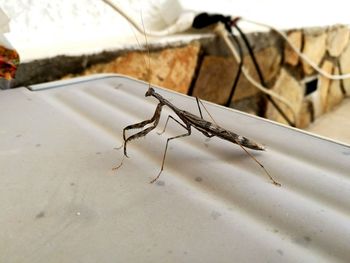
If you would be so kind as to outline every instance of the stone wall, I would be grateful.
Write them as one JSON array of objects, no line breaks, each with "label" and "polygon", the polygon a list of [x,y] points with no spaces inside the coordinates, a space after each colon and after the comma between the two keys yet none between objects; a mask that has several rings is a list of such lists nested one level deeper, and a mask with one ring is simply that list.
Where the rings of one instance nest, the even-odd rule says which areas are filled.
[{"label": "stone wall", "polygon": [[[250,37],[250,41],[254,48],[254,52],[268,88],[287,99],[291,104],[296,116],[295,126],[302,128],[307,127],[310,123],[323,114],[330,111],[340,103],[344,97],[350,95],[350,79],[338,80],[332,80],[320,74],[316,71],[295,52],[285,40],[274,33],[267,33],[269,41],[261,41],[265,36],[258,34]],[[316,65],[328,74],[345,74],[350,73],[350,53],[349,30],[347,26],[338,25],[326,28],[317,28],[293,30],[286,32],[291,43]],[[223,56],[206,55],[203,60],[194,88],[194,95],[221,104],[227,102],[227,97],[233,83],[237,69],[237,64],[234,59]],[[244,111],[265,117],[272,120],[287,124],[287,122],[271,103],[242,75],[230,106]],[[244,64],[255,80],[259,81],[250,56],[245,53]],[[282,103],[275,101],[286,115],[293,121],[292,111]]]},{"label": "stone wall", "polygon": [[[267,88],[288,100],[291,105],[292,110],[279,101],[273,98],[269,98],[250,83],[242,74],[239,79],[237,87],[232,98],[230,96],[238,68],[237,64],[222,39],[213,37],[201,39],[187,44],[173,47],[151,49],[150,55],[146,52],[137,51],[117,52],[115,57],[111,57],[112,52],[105,58],[108,62],[95,64],[91,63],[87,64],[80,73],[69,74],[65,73],[65,78],[96,73],[118,73],[131,76],[147,82],[183,93],[196,96],[209,101],[228,106],[253,114],[265,117],[275,121],[287,124],[286,120],[271,102],[271,99],[298,128],[307,127],[310,123],[323,114],[330,111],[340,103],[344,97],[350,95],[350,79],[340,80],[332,80],[318,73],[296,53],[291,48],[281,36],[274,32],[267,33],[256,33],[247,35],[249,41],[252,46]],[[292,30],[285,33],[296,48],[324,71],[330,74],[343,74],[350,73],[350,58],[349,27],[341,25],[324,28],[313,28]],[[259,83],[259,79],[251,58],[244,48],[244,65],[252,77]],[[89,57],[84,57],[85,61],[89,61]],[[46,74],[38,73],[41,77]]]}]

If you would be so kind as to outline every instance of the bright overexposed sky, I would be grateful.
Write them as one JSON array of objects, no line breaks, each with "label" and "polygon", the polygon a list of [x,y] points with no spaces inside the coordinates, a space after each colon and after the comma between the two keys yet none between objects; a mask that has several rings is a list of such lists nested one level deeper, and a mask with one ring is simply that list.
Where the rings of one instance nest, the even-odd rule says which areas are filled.
[{"label": "bright overexposed sky", "polygon": [[[129,23],[101,0],[0,0],[0,6],[10,18],[10,32],[5,35],[11,43],[19,52],[23,61],[28,61],[36,58],[49,57],[62,54],[72,55],[97,52],[107,49],[120,48],[136,43],[134,34]],[[283,1],[273,0],[217,0],[213,1],[157,0],[144,1],[138,0],[114,0],[118,5],[135,19],[140,22],[141,13],[146,26],[165,26],[163,18],[175,16],[174,12],[181,10],[191,10],[199,12],[204,11],[212,13],[222,13],[227,15],[240,16],[269,24],[282,29],[331,25],[339,23],[350,24],[349,5],[347,1],[339,0],[328,1],[304,0]],[[253,28],[246,28],[247,31]]]}]

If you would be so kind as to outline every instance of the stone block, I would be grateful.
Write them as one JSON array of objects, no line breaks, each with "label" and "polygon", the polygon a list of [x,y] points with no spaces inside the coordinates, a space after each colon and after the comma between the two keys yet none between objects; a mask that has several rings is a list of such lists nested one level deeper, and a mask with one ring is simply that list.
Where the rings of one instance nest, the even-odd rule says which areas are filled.
[{"label": "stone block", "polygon": [[234,78],[235,73],[237,69],[237,65],[236,61],[232,58],[228,58],[216,56],[206,56],[203,60],[198,77],[194,86],[193,95],[205,100],[213,102],[219,104],[224,105],[227,101],[233,84]]},{"label": "stone block", "polygon": [[330,29],[327,33],[327,49],[329,54],[334,57],[338,57],[343,51],[347,45],[348,45],[349,41],[350,32],[347,26],[337,26],[330,28]]},{"label": "stone block", "polygon": [[[322,114],[326,112],[327,104],[327,99],[331,82],[331,80],[321,75],[320,74],[318,81],[317,93],[318,93],[320,99],[319,102],[320,109],[315,109],[316,117],[318,117]],[[320,68],[324,71],[330,74],[332,74],[334,69],[334,64],[329,60],[325,60]]]},{"label": "stone block", "polygon": [[[348,43],[343,52],[339,58],[340,69],[342,74],[350,74],[350,43]],[[342,80],[344,89],[347,96],[350,96],[350,78]]]},{"label": "stone block", "polygon": [[[290,65],[295,66],[298,64],[299,60],[299,55],[293,50],[289,44],[289,43],[286,42],[285,44],[284,53],[284,59],[285,63]],[[302,43],[302,38],[303,36],[301,31],[292,31],[287,34],[288,39],[294,47],[295,47],[300,51],[301,51]]]},{"label": "stone block", "polygon": [[[193,95],[209,101],[221,104],[225,104],[228,98],[238,70],[238,63],[232,58],[213,56],[206,56],[203,60],[199,74],[194,87]],[[281,59],[281,55],[276,47],[271,46],[260,50],[255,53],[256,58],[263,75],[266,83],[272,82],[280,69]],[[242,72],[234,94],[233,101],[239,101],[254,96],[259,93],[259,90],[246,79]],[[249,73],[256,81],[260,82],[253,63],[249,55],[245,55],[244,60],[244,65]]]},{"label": "stone block", "polygon": [[169,48],[156,52],[150,52],[149,57],[147,52],[131,52],[119,57],[111,62],[102,64],[95,65],[85,71],[84,74],[105,73],[117,73],[133,77],[156,85],[187,94],[191,84],[195,71],[197,65],[198,57],[200,50],[200,44],[196,42],[183,47]]},{"label": "stone block", "polygon": [[[330,87],[329,85],[329,90],[327,98],[326,110],[327,112],[332,110],[333,109],[339,104],[340,104],[344,97],[344,95],[341,88],[341,81],[339,80],[331,80]],[[335,67],[333,73],[334,74],[339,74],[339,70],[338,67]]]},{"label": "stone block", "polygon": [[[272,89],[276,93],[285,98],[292,104],[293,109],[297,114],[298,117],[303,103],[305,87],[300,84],[286,69],[282,69]],[[267,118],[281,123],[288,124],[286,121],[276,109],[272,104],[268,101],[265,116]],[[290,120],[294,120],[293,118],[293,114],[289,108],[284,104],[276,99],[273,98],[274,100],[286,114]]]},{"label": "stone block", "polygon": [[[269,87],[273,83],[280,70],[281,66],[281,55],[276,46],[271,46],[260,50],[254,53],[255,55],[265,81]],[[259,91],[256,87],[251,84],[242,74],[238,83],[238,87],[235,94],[233,100],[236,101],[256,95]],[[249,55],[244,56],[244,64],[247,70],[254,79],[260,84],[260,81],[253,62]],[[237,70],[237,64],[235,64],[234,72],[238,71]]]},{"label": "stone block", "polygon": [[[326,43],[327,35],[324,30],[305,30],[304,33],[304,44],[303,53],[312,61],[318,66],[324,56],[326,51]],[[310,75],[314,73],[314,69],[306,62],[302,59],[303,72],[304,70],[305,75]]]},{"label": "stone block", "polygon": [[230,105],[230,107],[235,109],[238,110],[248,113],[252,115],[256,115],[258,116],[260,112],[260,110],[259,106],[261,106],[261,102],[262,96],[259,92],[259,94],[236,101],[232,101]]},{"label": "stone block", "polygon": [[[327,78],[320,75],[319,78],[317,92],[319,93],[321,110],[317,110],[317,117],[323,113],[325,113],[331,110],[343,100],[344,96],[341,86],[341,80],[331,80]],[[329,60],[325,60],[321,68],[330,74],[339,74],[339,69],[333,62]]]},{"label": "stone block", "polygon": [[313,112],[312,105],[310,101],[306,99],[304,99],[302,103],[300,111],[298,116],[297,125],[295,125],[299,128],[303,129],[309,126],[309,125],[312,121],[313,117]]}]

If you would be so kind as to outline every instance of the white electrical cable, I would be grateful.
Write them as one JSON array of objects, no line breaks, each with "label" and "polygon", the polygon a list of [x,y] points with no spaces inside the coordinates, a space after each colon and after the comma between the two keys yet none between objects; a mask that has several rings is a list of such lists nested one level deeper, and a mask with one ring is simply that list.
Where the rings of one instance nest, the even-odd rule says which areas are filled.
[{"label": "white electrical cable", "polygon": [[283,32],[272,26],[262,23],[243,18],[238,19],[240,20],[249,23],[264,27],[274,31],[280,35],[290,46],[298,55],[301,58],[306,62],[316,71],[323,76],[329,79],[335,80],[339,80],[346,79],[350,78],[350,74],[341,74],[339,75],[335,74],[331,74],[323,70],[315,63],[309,58],[295,47],[288,38],[288,36]]},{"label": "white electrical cable", "polygon": [[[264,93],[269,95],[274,98],[278,100],[287,106],[291,111],[293,115],[294,123],[297,119],[297,113],[293,106],[292,105],[288,100],[276,93],[271,90],[270,90],[263,86],[259,83],[250,75],[248,70],[246,69],[244,65],[242,65],[242,72],[246,78],[251,84]],[[223,38],[226,44],[229,48],[234,57],[238,64],[240,64],[241,60],[235,48],[229,38],[226,30],[224,24],[220,23],[218,23],[214,30],[217,34]]]}]

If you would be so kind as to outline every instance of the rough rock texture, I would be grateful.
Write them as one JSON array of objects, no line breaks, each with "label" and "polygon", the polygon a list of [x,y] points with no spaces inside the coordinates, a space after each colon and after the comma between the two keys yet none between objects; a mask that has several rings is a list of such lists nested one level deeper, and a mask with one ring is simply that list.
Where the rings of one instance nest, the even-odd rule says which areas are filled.
[{"label": "rough rock texture", "polygon": [[[342,101],[344,97],[341,87],[341,81],[339,80],[332,80],[330,84],[328,93],[327,98],[326,110],[327,112],[331,110],[336,106]],[[338,67],[335,67],[333,71],[333,74],[339,74],[339,70]]]},{"label": "rough rock texture", "polygon": [[349,42],[350,31],[349,31],[348,27],[344,26],[338,26],[332,28],[328,31],[327,38],[327,49],[330,55],[334,57],[336,57],[340,55]]},{"label": "rough rock texture", "polygon": [[[225,104],[228,98],[238,70],[238,64],[234,59],[225,57],[212,56],[208,56],[204,58],[196,83],[194,87],[193,95],[219,104]],[[276,47],[270,47],[259,50],[255,54],[256,58],[266,83],[272,83],[280,69],[281,59],[281,55]],[[248,81],[242,73],[234,94],[233,101],[239,101],[257,94],[260,91]],[[249,55],[244,56],[244,65],[250,74],[256,81],[260,83],[255,67]]]},{"label": "rough rock texture", "polygon": [[[304,33],[304,47],[302,52],[313,62],[317,65],[320,63],[325,53],[326,49],[326,43],[327,35],[325,31],[319,30],[305,30]],[[314,69],[308,64],[304,61],[302,61],[303,69],[305,74],[308,75],[314,73]]]},{"label": "rough rock texture", "polygon": [[[277,47],[271,46],[260,50],[254,53],[265,81],[269,87],[274,82],[279,71],[281,67],[281,54]],[[251,84],[242,74],[238,83],[238,86],[234,96],[233,101],[236,101],[256,95],[259,91],[256,87]],[[244,64],[246,68],[250,74],[256,81],[260,83],[260,81],[253,62],[249,55],[244,56]],[[235,62],[233,72],[237,72],[238,68],[237,64]]]},{"label": "rough rock texture", "polygon": [[[321,76],[319,76],[317,91],[319,93],[320,101],[320,109],[316,109],[317,117],[326,112],[327,106],[327,98],[329,91],[331,80],[325,77]],[[333,63],[329,60],[325,60],[321,68],[322,70],[331,74],[333,73],[334,67]]]},{"label": "rough rock texture", "polygon": [[302,103],[298,118],[296,127],[297,126],[299,128],[305,128],[309,126],[313,119],[312,109],[312,105],[310,101],[306,99],[304,99]]},{"label": "rough rock texture", "polygon": [[[272,89],[275,92],[288,100],[292,105],[294,110],[298,116],[301,110],[302,105],[304,96],[304,87],[297,81],[293,77],[288,71],[282,69],[279,75],[275,84]],[[275,121],[287,124],[285,120],[269,101],[267,105],[266,116],[267,118]],[[293,120],[293,115],[291,111],[287,106],[276,99],[274,99],[275,101],[285,113],[289,118],[291,120]]]},{"label": "rough rock texture", "polygon": [[[285,63],[290,65],[295,66],[298,64],[299,60],[299,55],[292,49],[288,43],[285,44],[284,53],[284,59]],[[301,31],[292,31],[287,34],[289,42],[290,41],[300,52],[302,45],[302,38],[303,36]]]},{"label": "rough rock texture", "polygon": [[224,58],[226,57],[210,56],[206,56],[203,61],[201,65],[200,71],[194,87],[193,95],[205,100],[213,102],[219,104],[223,105],[227,102],[234,80],[234,69],[237,64],[234,59]]},{"label": "rough rock texture", "polygon": [[231,101],[230,107],[253,115],[259,115],[261,111],[260,107],[262,98],[262,94],[260,93],[256,94],[256,95],[249,97],[236,101]]},{"label": "rough rock texture", "polygon": [[[348,43],[344,50],[339,59],[341,73],[344,74],[350,74],[350,43]],[[348,79],[346,79],[342,80],[344,89],[347,96],[350,96],[350,78]]]},{"label": "rough rock texture", "polygon": [[120,57],[109,63],[96,65],[91,67],[82,74],[84,75],[102,73],[117,73],[127,75],[147,82],[183,93],[187,94],[189,90],[196,68],[200,47],[199,43],[195,42],[184,47],[174,48],[170,48],[157,52],[151,52],[150,55],[140,52],[130,52]]}]

